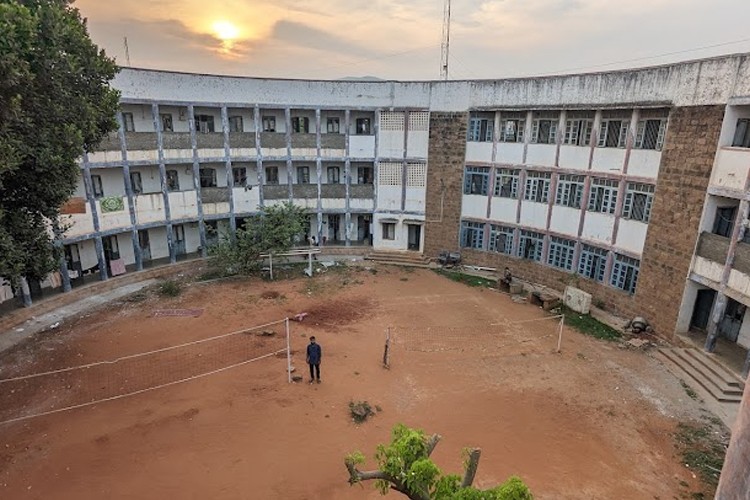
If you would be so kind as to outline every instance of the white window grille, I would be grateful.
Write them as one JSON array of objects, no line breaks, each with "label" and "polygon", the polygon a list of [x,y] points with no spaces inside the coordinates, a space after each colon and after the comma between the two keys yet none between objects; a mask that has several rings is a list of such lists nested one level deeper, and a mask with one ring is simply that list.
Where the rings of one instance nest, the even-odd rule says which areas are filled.
[{"label": "white window grille", "polygon": [[637,149],[662,150],[666,131],[667,119],[647,119],[638,121],[634,146]]},{"label": "white window grille", "polygon": [[521,119],[507,119],[501,121],[501,132],[499,138],[501,142],[518,143],[524,142],[524,136],[525,120]]},{"label": "white window grille", "polygon": [[379,185],[384,186],[402,186],[402,163],[386,162],[381,162],[378,167],[379,181]]},{"label": "white window grille", "polygon": [[467,141],[472,142],[493,142],[494,118],[489,118],[472,116],[470,117]]},{"label": "white window grille", "polygon": [[328,117],[326,127],[326,132],[330,134],[340,134],[340,119],[337,117]]},{"label": "white window grille", "polygon": [[601,122],[598,141],[598,147],[616,148],[614,147],[623,148],[627,146],[627,135],[629,127],[629,120],[614,120],[608,119]]},{"label": "white window grille", "polygon": [[276,118],[273,116],[263,116],[262,119],[263,132],[276,132]]},{"label": "white window grille", "polygon": [[381,224],[382,228],[383,240],[395,240],[395,231],[396,223],[385,223],[385,222]]},{"label": "white window grille", "polygon": [[461,246],[466,248],[483,249],[484,247],[484,223],[463,221],[462,225]]},{"label": "white window grille", "polygon": [[230,116],[229,119],[229,126],[230,132],[234,132],[236,133],[244,131],[243,124],[243,116]]},{"label": "white window grille", "polygon": [[588,207],[589,211],[614,214],[615,210],[618,191],[618,181],[605,179],[593,179],[589,198]]},{"label": "white window grille", "polygon": [[532,143],[547,144],[555,144],[557,135],[558,121],[549,119],[538,119],[533,121],[532,126],[532,134],[531,141]]},{"label": "white window grille", "polygon": [[406,187],[426,187],[426,181],[427,167],[426,163],[407,163],[407,170]]},{"label": "white window grille", "polygon": [[549,202],[549,191],[551,174],[538,172],[528,172],[526,178],[526,187],[524,195],[525,200],[543,203]]},{"label": "white window grille", "polygon": [[423,111],[417,111],[415,112],[409,112],[409,118],[408,125],[409,131],[428,131],[429,119],[429,112]]},{"label": "white window grille", "polygon": [[301,117],[297,116],[292,118],[292,131],[295,133],[309,133],[309,117]]},{"label": "white window grille", "polygon": [[584,176],[563,174],[559,176],[558,180],[555,203],[558,205],[574,208],[581,208],[582,195],[584,190]]},{"label": "white window grille", "polygon": [[573,119],[566,121],[566,128],[564,140],[564,144],[579,146],[589,146],[593,127],[593,120],[589,119]]},{"label": "white window grille", "polygon": [[310,168],[307,166],[298,166],[296,170],[297,171],[297,175],[296,184],[310,184]]},{"label": "white window grille", "polygon": [[500,253],[508,255],[512,255],[513,249],[513,240],[514,230],[510,227],[496,225],[492,224],[490,227],[489,251]]},{"label": "white window grille", "polygon": [[502,169],[496,169],[496,176],[494,190],[494,196],[516,199],[518,198],[518,190],[520,170],[514,169],[500,168]]},{"label": "white window grille", "polygon": [[135,131],[133,113],[129,112],[122,112],[123,127],[126,132],[131,132]]},{"label": "white window grille", "polygon": [[380,113],[380,131],[403,131],[405,123],[404,114],[403,112],[396,112],[384,111]]},{"label": "white window grille", "polygon": [[608,251],[600,248],[583,244],[579,261],[578,272],[580,275],[598,282],[604,282],[607,257]]},{"label": "white window grille", "polygon": [[551,237],[547,262],[550,265],[570,272],[573,268],[573,259],[575,248],[575,241],[557,237]]},{"label": "white window grille", "polygon": [[649,222],[654,195],[654,185],[635,183],[628,183],[627,186],[623,210],[623,217],[630,219],[647,223]]},{"label": "white window grille", "polygon": [[464,186],[464,194],[487,195],[488,191],[490,169],[487,167],[466,167],[465,171]]},{"label": "white window grille", "polygon": [[519,257],[530,260],[537,261],[541,261],[543,245],[543,235],[540,233],[530,231],[522,230],[519,241]]},{"label": "white window grille", "polygon": [[636,259],[615,253],[615,255],[610,284],[631,294],[635,293],[639,271],[640,261]]}]

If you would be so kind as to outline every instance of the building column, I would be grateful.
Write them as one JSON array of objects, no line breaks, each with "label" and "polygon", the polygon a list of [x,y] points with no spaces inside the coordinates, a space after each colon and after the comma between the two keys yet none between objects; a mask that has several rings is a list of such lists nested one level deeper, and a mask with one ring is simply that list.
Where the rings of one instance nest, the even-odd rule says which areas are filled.
[{"label": "building column", "polygon": [[94,194],[89,162],[88,153],[84,153],[83,158],[83,177],[86,196],[88,202],[91,210],[94,233],[96,235],[94,239],[101,281],[108,279],[108,271],[106,265],[106,259],[104,258],[103,247],[100,231],[100,224],[96,202]]},{"label": "building column", "polygon": [[66,258],[65,260],[64,246],[62,242],[62,235],[61,231],[57,230],[55,232],[55,240],[54,244],[60,253],[58,260],[58,266],[61,277],[63,292],[69,292],[72,288],[68,271]]},{"label": "building column", "polygon": [[[408,166],[407,158],[408,156],[408,138],[409,128],[408,123],[410,114],[408,110],[403,111],[404,119],[404,132],[403,139],[402,162],[402,177],[401,210],[403,213],[406,209],[405,205],[407,196]],[[408,248],[408,241],[407,246]]]},{"label": "building column", "polygon": [[348,108],[345,112],[344,122],[345,136],[345,149],[344,158],[345,164],[344,168],[345,190],[345,224],[346,228],[345,235],[346,240],[345,244],[347,247],[351,245],[351,219],[352,219],[350,198],[351,184],[351,165],[350,154],[349,135],[348,131],[350,122],[350,111]]},{"label": "building column", "polygon": [[[373,204],[373,225],[375,221],[374,215],[377,211],[378,205],[378,195],[379,173],[379,163],[380,159],[379,154],[379,134],[380,112],[380,108],[375,111],[373,122],[374,144],[373,180],[373,195],[374,199]],[[374,240],[374,231],[373,234],[373,242]],[[347,129],[347,134],[350,132]]]},{"label": "building column", "polygon": [[716,296],[707,328],[707,334],[704,349],[707,352],[713,352],[715,349],[718,337],[718,327],[724,314],[728,300],[726,295],[723,292],[719,291]]},{"label": "building column", "polygon": [[233,238],[236,233],[236,220],[234,202],[234,195],[233,191],[234,185],[232,164],[231,159],[229,122],[227,106],[221,106],[221,115],[223,135],[224,157],[226,180],[229,198],[229,216],[230,232]]},{"label": "building column", "polygon": [[286,129],[285,132],[286,154],[287,179],[288,189],[288,200],[291,204],[293,201],[293,171],[291,135],[291,109],[287,107],[284,111],[285,113],[285,125]]},{"label": "building column", "polygon": [[[202,204],[200,178],[200,164],[197,145],[197,136],[195,124],[194,104],[188,104],[188,118],[192,152],[193,168],[193,174],[194,188],[196,192],[196,201],[198,216],[199,231],[201,254],[204,259],[207,255],[207,248],[205,224]],[[173,264],[176,260],[176,257],[174,248],[173,246],[170,256],[170,260]],[[168,238],[172,238],[172,234],[168,234]]]},{"label": "building column", "polygon": [[157,151],[159,167],[160,185],[164,205],[166,226],[168,251],[170,258],[170,263],[175,263],[176,259],[173,238],[173,234],[169,193],[167,182],[166,169],[163,146],[163,133],[158,104],[154,103],[152,106],[152,117],[157,137]]},{"label": "building column", "polygon": [[128,158],[127,143],[122,113],[117,113],[118,131],[121,145],[122,167],[124,185],[128,208],[130,213],[131,233],[131,241],[133,246],[136,268],[137,272],[143,270],[142,254],[139,242],[137,224],[136,210],[133,192]]},{"label": "building column", "polygon": [[253,109],[256,156],[256,162],[257,178],[259,193],[259,207],[262,211],[264,204],[264,192],[263,188],[265,183],[264,176],[263,157],[261,143],[261,134],[262,120],[259,106],[256,104]]},{"label": "building column", "polygon": [[321,218],[323,213],[322,200],[322,169],[321,146],[322,139],[321,134],[321,108],[315,108],[315,123],[316,145],[315,167],[316,171],[316,212]]}]

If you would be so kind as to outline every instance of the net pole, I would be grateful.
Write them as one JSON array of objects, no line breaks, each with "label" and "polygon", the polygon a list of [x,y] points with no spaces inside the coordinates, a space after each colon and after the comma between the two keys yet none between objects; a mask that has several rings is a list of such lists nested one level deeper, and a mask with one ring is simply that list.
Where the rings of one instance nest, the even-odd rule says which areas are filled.
[{"label": "net pole", "polygon": [[558,339],[557,352],[561,352],[561,345],[563,332],[564,322],[564,315],[562,315],[560,320],[559,331]]},{"label": "net pole", "polygon": [[287,357],[287,365],[288,379],[288,383],[292,383],[292,372],[291,361],[290,338],[290,333],[289,318],[285,318],[286,343]]}]

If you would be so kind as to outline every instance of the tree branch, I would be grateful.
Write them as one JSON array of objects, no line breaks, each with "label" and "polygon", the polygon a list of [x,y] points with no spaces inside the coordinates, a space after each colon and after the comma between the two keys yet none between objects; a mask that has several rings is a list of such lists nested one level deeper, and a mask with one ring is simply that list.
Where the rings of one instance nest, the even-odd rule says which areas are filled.
[{"label": "tree branch", "polygon": [[442,438],[439,434],[433,434],[427,441],[427,448],[426,453],[428,457],[429,457],[434,449]]},{"label": "tree branch", "polygon": [[371,480],[383,480],[389,483],[391,488],[405,495],[411,500],[429,500],[429,498],[413,493],[409,492],[405,485],[388,474],[379,470],[365,471],[358,470],[353,462],[349,460],[345,460],[345,464],[350,475],[349,482],[351,486],[362,481]]},{"label": "tree branch", "polygon": [[477,448],[473,448],[468,450],[469,455],[465,473],[461,486],[462,488],[466,488],[472,485],[476,474],[481,453],[481,449]]}]

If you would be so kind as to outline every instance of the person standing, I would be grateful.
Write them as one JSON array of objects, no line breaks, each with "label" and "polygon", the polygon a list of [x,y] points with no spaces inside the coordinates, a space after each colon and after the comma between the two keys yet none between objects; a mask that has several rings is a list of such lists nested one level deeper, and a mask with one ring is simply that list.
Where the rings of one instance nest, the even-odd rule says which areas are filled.
[{"label": "person standing", "polygon": [[312,336],[309,344],[307,347],[307,354],[306,359],[310,369],[310,384],[315,382],[320,383],[320,365],[322,357],[322,350],[320,345],[316,343],[316,338]]}]

